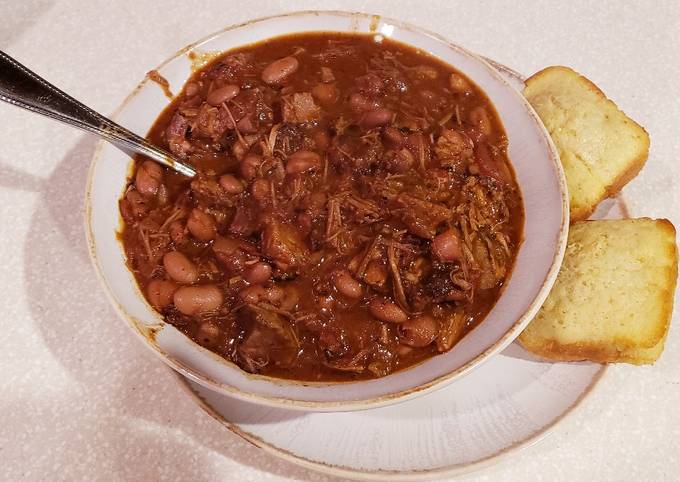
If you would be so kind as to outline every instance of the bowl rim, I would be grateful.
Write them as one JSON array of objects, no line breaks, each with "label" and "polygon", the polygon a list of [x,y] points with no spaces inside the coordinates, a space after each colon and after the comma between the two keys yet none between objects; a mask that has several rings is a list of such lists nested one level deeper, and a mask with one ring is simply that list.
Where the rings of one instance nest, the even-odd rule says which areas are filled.
[{"label": "bowl rim", "polygon": [[[176,358],[151,341],[153,329],[128,313],[115,297],[99,264],[92,221],[92,189],[94,173],[106,141],[99,141],[88,170],[85,197],[85,230],[90,258],[100,283],[118,315],[143,340],[145,345],[173,369],[197,383],[222,393],[257,404],[299,410],[336,411],[361,410],[397,403],[429,393],[452,382],[477,367],[492,355],[501,351],[513,341],[533,318],[545,299],[557,276],[566,248],[569,225],[569,205],[566,178],[554,143],[537,114],[522,94],[497,72],[496,67],[487,59],[478,55],[438,34],[412,24],[386,16],[359,12],[335,10],[301,10],[262,17],[227,26],[183,47],[165,59],[152,70],[159,70],[173,61],[229,31],[279,18],[328,15],[366,20],[370,19],[370,31],[374,32],[381,21],[431,39],[470,56],[488,68],[524,106],[538,130],[542,132],[550,153],[550,160],[556,173],[560,193],[562,218],[555,250],[550,266],[534,299],[508,330],[484,351],[466,362],[456,369],[416,386],[370,398],[342,401],[312,401],[263,395],[245,391],[239,388],[219,382]],[[122,112],[151,79],[146,75],[133,89],[114,111],[110,118],[116,120]],[[267,377],[273,382],[287,384],[301,383],[305,382]]]}]

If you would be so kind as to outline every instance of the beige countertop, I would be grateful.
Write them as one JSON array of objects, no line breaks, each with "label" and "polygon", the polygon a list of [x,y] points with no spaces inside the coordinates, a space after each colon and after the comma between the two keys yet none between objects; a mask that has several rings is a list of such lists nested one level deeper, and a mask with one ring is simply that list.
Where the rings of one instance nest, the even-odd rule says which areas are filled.
[{"label": "beige countertop", "polygon": [[[96,140],[77,131],[3,104],[0,108],[0,239],[2,302],[0,338],[0,480],[328,480],[321,476],[273,458],[227,431],[207,415],[180,389],[174,375],[119,321],[100,288],[88,258],[83,227],[83,197],[86,174]],[[667,217],[680,227],[680,41],[680,7],[676,1],[642,2],[539,2],[353,1],[324,1],[323,8],[368,11],[405,20],[437,32],[466,47],[528,75],[550,64],[570,65],[590,78],[650,133],[652,145],[647,168],[623,191],[633,216]],[[321,3],[303,0],[234,2],[204,0],[200,2],[27,0],[0,4],[0,48],[103,114],[111,114],[148,70],[188,43],[230,24],[286,11],[318,8]],[[662,359],[653,367],[614,366],[590,398],[542,442],[501,463],[461,478],[465,480],[676,480],[680,471],[680,326],[677,314]]]}]

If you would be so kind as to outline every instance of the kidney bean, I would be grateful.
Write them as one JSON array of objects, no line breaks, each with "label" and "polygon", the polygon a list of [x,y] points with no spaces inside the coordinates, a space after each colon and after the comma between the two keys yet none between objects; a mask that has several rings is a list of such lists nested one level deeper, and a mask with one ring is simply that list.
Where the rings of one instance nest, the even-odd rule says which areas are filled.
[{"label": "kidney bean", "polygon": [[264,82],[270,85],[279,84],[292,74],[298,70],[299,66],[299,61],[294,57],[289,56],[277,60],[271,63],[262,71],[261,78]]},{"label": "kidney bean", "polygon": [[252,285],[258,284],[262,284],[269,280],[272,274],[272,266],[265,262],[258,262],[254,264],[247,267],[245,271],[243,276],[246,281]]},{"label": "kidney bean", "polygon": [[175,281],[185,284],[190,284],[194,283],[198,280],[199,274],[197,266],[182,253],[178,251],[170,251],[163,256],[163,263],[166,273]]},{"label": "kidney bean", "polygon": [[241,89],[236,85],[227,85],[213,90],[207,95],[206,100],[210,105],[214,106],[218,106],[225,102],[229,101],[238,95]]},{"label": "kidney bean", "polygon": [[160,165],[153,161],[147,160],[142,163],[137,170],[135,178],[135,186],[138,192],[139,192],[146,197],[152,197],[156,195],[163,181],[163,170]]},{"label": "kidney bean", "polygon": [[428,315],[420,315],[403,323],[398,326],[399,338],[401,343],[414,347],[424,347],[432,343],[439,333],[439,326],[437,321],[432,317]]},{"label": "kidney bean", "polygon": [[461,260],[463,257],[463,253],[460,239],[454,230],[449,229],[437,235],[433,240],[431,246],[432,253],[440,260],[446,262],[451,262]]},{"label": "kidney bean", "polygon": [[215,346],[219,342],[219,338],[221,331],[219,327],[216,323],[210,321],[202,322],[197,331],[195,335],[199,342],[201,344],[205,346]]},{"label": "kidney bean", "polygon": [[229,194],[238,194],[244,191],[245,187],[241,181],[233,175],[229,174],[224,175],[220,176],[219,181],[220,186]]},{"label": "kidney bean", "polygon": [[217,310],[222,305],[224,298],[222,291],[215,285],[209,284],[207,285],[181,286],[174,294],[173,300],[176,308],[183,314],[190,316]]},{"label": "kidney bean", "polygon": [[215,239],[217,232],[216,224],[214,219],[211,215],[207,214],[200,210],[195,208],[191,212],[187,221],[187,228],[194,237],[202,241],[209,241]]},{"label": "kidney bean", "polygon": [[371,110],[364,113],[359,121],[359,125],[363,127],[368,129],[388,124],[391,120],[393,116],[393,112],[391,110],[383,108],[377,108],[372,110]]},{"label": "kidney bean", "polygon": [[321,160],[319,154],[312,151],[300,150],[289,156],[286,162],[286,172],[289,174],[299,174],[313,169],[317,169],[321,167]]},{"label": "kidney bean", "polygon": [[339,95],[339,91],[334,84],[320,83],[312,88],[311,93],[314,98],[323,106],[330,106],[334,104],[338,101]]},{"label": "kidney bean", "polygon": [[240,169],[243,178],[247,180],[251,180],[255,178],[262,163],[262,156],[252,153],[245,156],[241,162]]},{"label": "kidney bean", "polygon": [[174,293],[178,288],[177,284],[168,280],[163,280],[155,279],[150,281],[147,287],[147,297],[153,307],[157,309],[161,309],[169,305],[173,302],[173,297]]},{"label": "kidney bean", "polygon": [[408,316],[396,303],[384,298],[375,298],[369,303],[368,307],[371,314],[376,318],[381,321],[392,323],[403,323],[408,320]]},{"label": "kidney bean", "polygon": [[350,273],[346,270],[341,270],[333,273],[332,278],[334,285],[340,294],[349,298],[358,299],[362,297],[363,293],[363,288],[361,283],[352,277]]}]

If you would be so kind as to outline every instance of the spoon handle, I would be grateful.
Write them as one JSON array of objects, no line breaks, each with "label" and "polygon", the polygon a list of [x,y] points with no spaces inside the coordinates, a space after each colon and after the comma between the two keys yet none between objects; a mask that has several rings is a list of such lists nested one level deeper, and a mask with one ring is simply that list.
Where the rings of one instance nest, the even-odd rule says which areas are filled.
[{"label": "spoon handle", "polygon": [[192,177],[196,174],[193,168],[181,162],[169,153],[155,146],[146,140],[96,112],[57,88],[0,50],[0,100],[1,100],[81,129],[101,136],[128,154],[137,153],[144,155],[185,175]]}]

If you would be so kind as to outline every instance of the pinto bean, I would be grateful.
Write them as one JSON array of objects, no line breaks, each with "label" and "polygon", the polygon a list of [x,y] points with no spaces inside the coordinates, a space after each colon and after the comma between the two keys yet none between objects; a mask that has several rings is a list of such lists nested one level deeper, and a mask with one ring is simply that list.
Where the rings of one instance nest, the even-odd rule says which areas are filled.
[{"label": "pinto bean", "polygon": [[397,129],[393,127],[385,127],[383,130],[383,138],[386,143],[390,148],[397,149],[403,147],[406,141],[406,137]]},{"label": "pinto bean", "polygon": [[363,127],[368,129],[388,124],[392,120],[393,114],[391,110],[383,108],[375,108],[377,109],[370,110],[364,113],[359,121],[359,125]]},{"label": "pinto bean", "polygon": [[240,166],[240,170],[243,178],[247,180],[251,180],[255,178],[262,163],[262,156],[252,153],[245,156],[241,162]]},{"label": "pinto bean", "polygon": [[247,287],[239,291],[238,295],[240,299],[246,303],[254,304],[260,301],[260,299],[265,297],[265,288],[260,284]]},{"label": "pinto bean", "polygon": [[150,281],[147,287],[147,298],[155,309],[161,309],[169,305],[173,302],[173,297],[174,293],[178,288],[177,284],[168,280],[163,280],[155,279]]},{"label": "pinto bean", "polygon": [[289,174],[299,174],[314,169],[319,169],[321,166],[321,160],[319,154],[312,151],[303,150],[299,150],[288,157],[286,164],[286,172]]},{"label": "pinto bean", "polygon": [[270,199],[271,193],[271,183],[268,179],[264,179],[260,178],[254,180],[250,187],[250,191],[252,198],[261,203],[262,203]]},{"label": "pinto bean", "polygon": [[262,71],[261,78],[264,82],[270,85],[280,84],[289,76],[298,70],[299,66],[299,62],[296,57],[289,56],[277,60],[271,63]]},{"label": "pinto bean", "polygon": [[311,93],[314,98],[323,106],[330,106],[334,104],[338,101],[339,97],[339,91],[334,84],[320,83],[312,88]]},{"label": "pinto bean", "polygon": [[166,273],[175,281],[185,284],[190,284],[194,283],[198,280],[199,274],[197,266],[182,253],[178,251],[170,251],[163,256],[163,263]]},{"label": "pinto bean", "polygon": [[431,247],[432,253],[440,260],[446,262],[451,262],[463,259],[463,255],[460,238],[453,229],[449,229],[439,234],[433,239]]},{"label": "pinto bean", "polygon": [[209,241],[215,239],[217,232],[216,224],[214,219],[211,215],[207,214],[200,210],[195,208],[191,212],[187,221],[187,228],[194,237],[202,241]]},{"label": "pinto bean", "polygon": [[272,273],[272,266],[265,262],[257,262],[246,269],[243,276],[246,281],[252,285],[265,283],[271,277]]},{"label": "pinto bean", "polygon": [[363,294],[363,288],[361,283],[352,277],[350,273],[346,270],[341,270],[333,273],[332,277],[333,283],[339,293],[348,298],[357,299],[361,298]]},{"label": "pinto bean", "polygon": [[408,320],[408,316],[396,303],[384,298],[375,298],[368,304],[369,311],[374,317],[381,321],[392,323],[403,323]]},{"label": "pinto bean", "polygon": [[243,142],[239,140],[234,143],[231,150],[233,155],[237,160],[242,161],[248,150],[249,146]]},{"label": "pinto bean", "polygon": [[153,161],[147,160],[142,163],[137,170],[135,178],[135,187],[142,195],[149,198],[156,195],[163,181],[163,170],[160,165]]},{"label": "pinto bean", "polygon": [[206,100],[210,105],[214,106],[218,106],[225,102],[229,101],[238,95],[241,89],[236,85],[227,85],[213,90],[207,95]]},{"label": "pinto bean", "polygon": [[190,316],[217,310],[222,305],[224,298],[222,291],[216,286],[211,284],[204,285],[184,286],[179,288],[174,294],[173,298],[175,306],[181,313]]},{"label": "pinto bean", "polygon": [[350,108],[356,112],[365,112],[373,109],[377,107],[376,103],[372,101],[364,95],[357,93],[355,93],[349,96],[349,104]]},{"label": "pinto bean", "polygon": [[432,317],[428,315],[420,315],[403,323],[398,326],[399,338],[402,344],[414,347],[424,347],[432,343],[439,333],[439,326],[437,321]]},{"label": "pinto bean", "polygon": [[230,174],[227,174],[220,176],[219,181],[220,186],[229,194],[238,194],[244,191],[245,188],[243,184],[239,179],[234,176]]},{"label": "pinto bean", "polygon": [[208,321],[201,323],[196,332],[196,337],[199,342],[200,343],[205,346],[215,346],[219,341],[221,331],[218,325],[215,322]]}]

